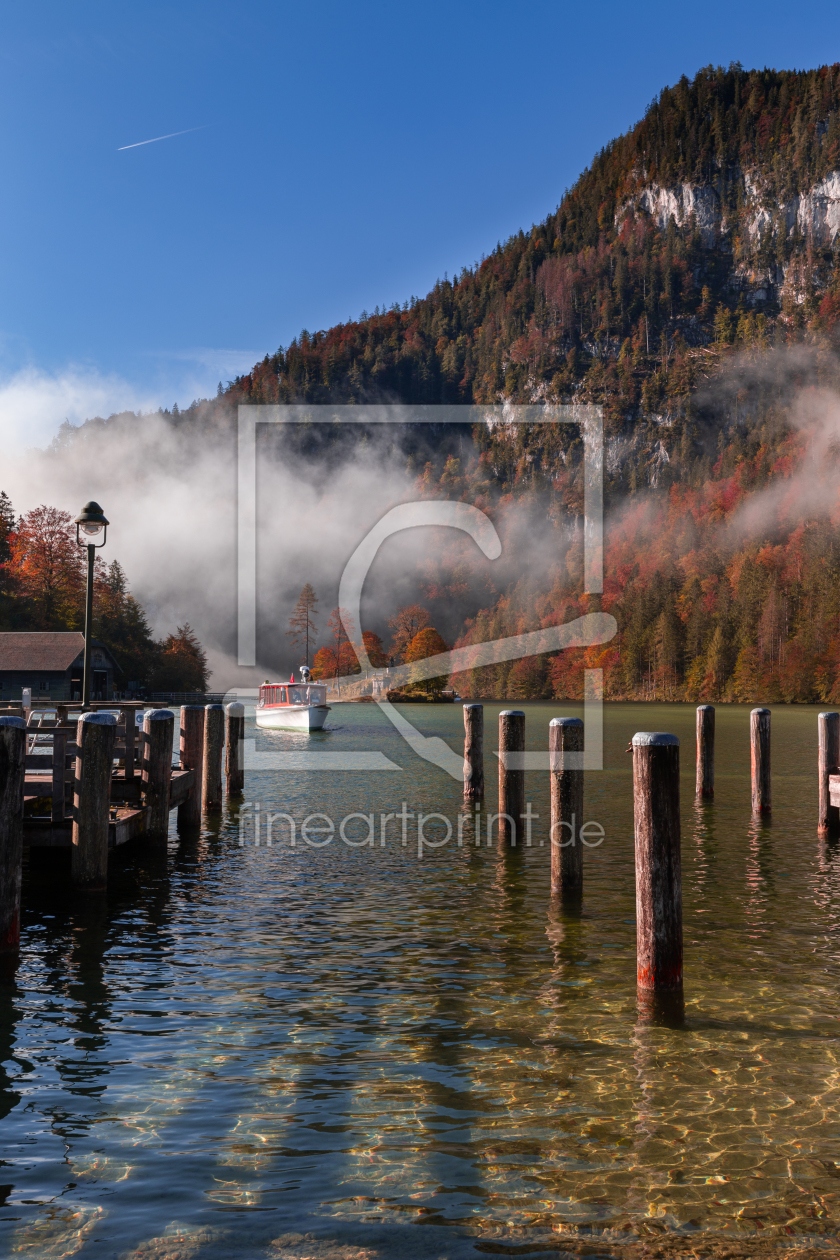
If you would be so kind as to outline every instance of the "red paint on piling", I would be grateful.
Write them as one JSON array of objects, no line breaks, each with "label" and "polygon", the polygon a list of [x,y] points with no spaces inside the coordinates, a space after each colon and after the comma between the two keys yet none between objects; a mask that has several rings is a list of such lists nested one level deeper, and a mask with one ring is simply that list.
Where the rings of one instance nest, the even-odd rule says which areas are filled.
[{"label": "red paint on piling", "polygon": [[6,931],[0,934],[0,951],[4,951],[18,948],[20,941],[20,917],[19,912],[16,912]]}]

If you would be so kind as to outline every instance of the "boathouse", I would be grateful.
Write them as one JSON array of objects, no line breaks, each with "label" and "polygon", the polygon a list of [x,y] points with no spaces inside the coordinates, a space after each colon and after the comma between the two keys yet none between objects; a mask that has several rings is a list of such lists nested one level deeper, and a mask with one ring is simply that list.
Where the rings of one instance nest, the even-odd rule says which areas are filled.
[{"label": "boathouse", "polygon": [[[31,688],[33,702],[70,702],[82,699],[84,636],[80,631],[64,632],[0,632],[0,702],[21,701],[23,688]],[[105,646],[94,640],[91,647],[92,680],[91,700],[110,700],[114,691],[114,677],[118,670],[117,662]]]}]

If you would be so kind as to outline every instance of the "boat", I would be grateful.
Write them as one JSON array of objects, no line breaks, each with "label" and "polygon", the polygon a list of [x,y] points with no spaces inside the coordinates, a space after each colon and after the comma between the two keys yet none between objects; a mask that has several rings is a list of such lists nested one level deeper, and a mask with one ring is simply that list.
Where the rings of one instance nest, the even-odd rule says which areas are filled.
[{"label": "boat", "polygon": [[268,680],[260,687],[258,704],[256,708],[256,725],[262,728],[310,731],[322,729],[330,708],[326,703],[326,685],[311,682],[309,668],[303,665],[300,670],[300,681],[296,683],[293,674],[288,683],[273,683]]}]

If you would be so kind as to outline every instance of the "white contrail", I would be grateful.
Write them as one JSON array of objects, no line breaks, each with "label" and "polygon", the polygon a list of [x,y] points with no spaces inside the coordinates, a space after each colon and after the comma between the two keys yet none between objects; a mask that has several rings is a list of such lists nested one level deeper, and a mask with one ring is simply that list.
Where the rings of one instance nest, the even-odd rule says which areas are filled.
[{"label": "white contrail", "polygon": [[120,146],[117,151],[122,151],[136,147],[140,147],[147,144],[193,132],[203,127],[196,127],[154,138],[144,141],[124,146]]}]

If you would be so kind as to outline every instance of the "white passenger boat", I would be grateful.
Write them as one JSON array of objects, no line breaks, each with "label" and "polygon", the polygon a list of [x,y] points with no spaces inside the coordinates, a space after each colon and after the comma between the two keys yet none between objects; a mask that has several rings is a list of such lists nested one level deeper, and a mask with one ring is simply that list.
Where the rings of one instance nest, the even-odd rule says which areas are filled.
[{"label": "white passenger boat", "polygon": [[292,677],[288,683],[272,683],[267,681],[259,690],[259,699],[256,711],[256,725],[262,728],[310,731],[322,729],[330,708],[326,703],[326,685],[311,682],[309,668],[301,667],[301,681],[297,684]]}]

